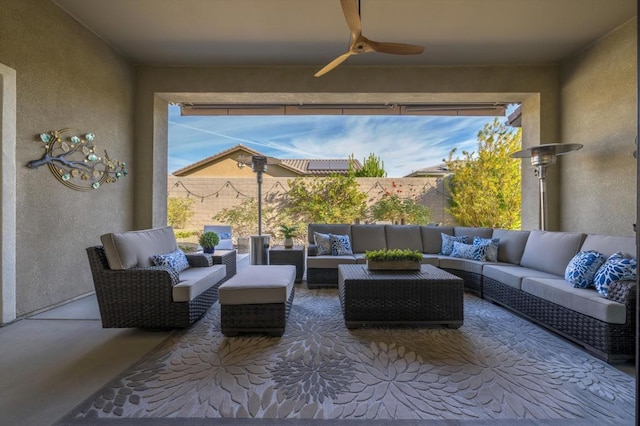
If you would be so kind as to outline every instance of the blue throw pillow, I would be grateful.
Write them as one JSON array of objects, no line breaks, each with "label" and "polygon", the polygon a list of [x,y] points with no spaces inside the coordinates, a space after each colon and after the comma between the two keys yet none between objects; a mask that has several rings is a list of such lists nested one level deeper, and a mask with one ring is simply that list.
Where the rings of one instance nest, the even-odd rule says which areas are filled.
[{"label": "blue throw pillow", "polygon": [[441,250],[439,254],[444,255],[451,255],[453,250],[453,246],[454,242],[457,242],[465,244],[467,243],[467,236],[452,236],[441,232],[442,241]]},{"label": "blue throw pillow", "polygon": [[593,282],[595,274],[605,261],[604,255],[596,251],[580,251],[570,261],[566,268],[564,278],[576,288],[586,288],[594,286]]},{"label": "blue throw pillow", "polygon": [[484,257],[484,247],[476,246],[472,244],[466,244],[455,241],[453,243],[453,248],[450,256],[458,258],[474,260],[481,260],[480,257]]},{"label": "blue throw pillow", "polygon": [[331,250],[331,254],[335,256],[347,255],[351,255],[353,254],[350,242],[349,235],[338,235],[330,234]]},{"label": "blue throw pillow", "polygon": [[485,252],[484,259],[477,259],[480,260],[494,262],[498,262],[498,248],[500,239],[498,238],[487,239],[487,238],[474,237],[473,245],[481,246],[485,246]]},{"label": "blue throw pillow", "polygon": [[331,249],[330,234],[326,234],[314,232],[314,242],[317,248],[317,255],[331,255]]},{"label": "blue throw pillow", "polygon": [[178,249],[175,251],[167,254],[159,255],[155,255],[151,257],[153,263],[157,266],[166,266],[171,268],[179,272],[189,268],[189,264],[185,254],[182,250]]},{"label": "blue throw pillow", "polygon": [[607,297],[609,286],[613,281],[631,280],[635,280],[637,271],[637,263],[636,259],[629,259],[623,258],[621,253],[614,253],[597,271],[594,278],[594,284],[596,289],[602,296]]},{"label": "blue throw pillow", "polygon": [[217,233],[218,235],[220,240],[226,240],[231,239],[231,233],[227,232],[219,232]]}]

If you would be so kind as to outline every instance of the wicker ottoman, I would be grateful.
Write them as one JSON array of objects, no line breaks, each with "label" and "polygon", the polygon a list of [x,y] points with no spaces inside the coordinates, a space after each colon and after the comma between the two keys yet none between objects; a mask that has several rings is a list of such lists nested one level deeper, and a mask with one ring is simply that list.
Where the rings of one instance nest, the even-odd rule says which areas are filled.
[{"label": "wicker ottoman", "polygon": [[242,332],[253,332],[267,333],[274,336],[282,336],[285,330],[286,322],[294,296],[294,283],[296,275],[296,267],[292,265],[254,265],[247,267],[225,282],[218,289],[221,308],[221,330],[224,335],[230,337],[236,336]]}]

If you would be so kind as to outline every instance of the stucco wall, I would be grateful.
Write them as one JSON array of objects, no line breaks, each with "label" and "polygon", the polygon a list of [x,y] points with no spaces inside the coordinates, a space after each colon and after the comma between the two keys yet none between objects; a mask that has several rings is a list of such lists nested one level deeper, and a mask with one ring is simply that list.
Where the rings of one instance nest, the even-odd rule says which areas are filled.
[{"label": "stucco wall", "polygon": [[637,23],[635,19],[563,63],[561,70],[561,114],[562,120],[561,143],[583,143],[584,149],[561,157],[560,171],[562,200],[561,225],[563,230],[616,235],[634,235],[632,224],[636,222],[637,176],[636,160],[632,157],[635,147],[637,119]]},{"label": "stucco wall", "polygon": [[108,151],[111,157],[131,163],[133,155],[133,125],[134,67],[92,34],[48,0],[3,0],[0,15],[0,62],[16,70],[17,86],[17,122],[16,139],[17,189],[16,300],[18,316],[90,292],[93,288],[85,248],[99,243],[99,235],[111,231],[132,228],[133,181],[137,174],[134,167],[129,177],[89,192],[77,192],[60,184],[45,166],[35,170],[26,168],[26,162],[42,157],[44,150],[36,138],[42,132],[68,127],[95,134],[97,148]]}]

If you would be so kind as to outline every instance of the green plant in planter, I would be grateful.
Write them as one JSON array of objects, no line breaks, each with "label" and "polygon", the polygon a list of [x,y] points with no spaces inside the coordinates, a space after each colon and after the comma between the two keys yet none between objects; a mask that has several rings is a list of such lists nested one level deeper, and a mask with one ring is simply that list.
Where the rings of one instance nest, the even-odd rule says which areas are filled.
[{"label": "green plant in planter", "polygon": [[365,258],[369,260],[376,261],[420,261],[422,258],[422,254],[419,250],[401,249],[380,249],[382,250],[365,251]]},{"label": "green plant in planter", "polygon": [[295,226],[288,226],[284,224],[280,224],[280,233],[283,235],[284,239],[284,246],[285,248],[289,248],[293,247],[293,238],[297,236],[297,227]]},{"label": "green plant in planter", "polygon": [[219,237],[217,233],[210,231],[203,233],[199,238],[199,243],[203,248],[204,253],[212,253],[215,251],[215,247],[219,242]]}]

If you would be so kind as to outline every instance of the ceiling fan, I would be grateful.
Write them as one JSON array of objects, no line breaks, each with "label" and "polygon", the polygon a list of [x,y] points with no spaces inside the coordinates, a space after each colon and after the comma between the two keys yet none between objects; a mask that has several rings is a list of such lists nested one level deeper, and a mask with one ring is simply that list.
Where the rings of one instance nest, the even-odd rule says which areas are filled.
[{"label": "ceiling fan", "polygon": [[420,46],[407,44],[386,42],[376,42],[367,38],[362,35],[362,27],[358,0],[341,0],[341,4],[346,21],[351,33],[351,43],[347,52],[339,56],[313,75],[318,78],[335,68],[343,62],[350,56],[370,52],[377,52],[390,54],[405,55],[420,54],[424,51],[424,47]]}]

